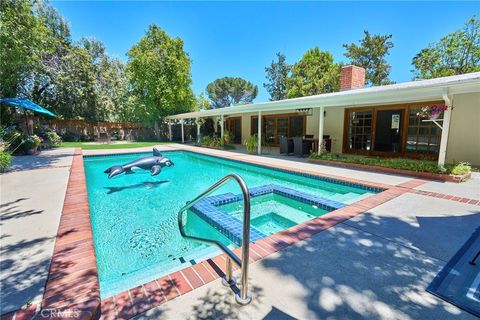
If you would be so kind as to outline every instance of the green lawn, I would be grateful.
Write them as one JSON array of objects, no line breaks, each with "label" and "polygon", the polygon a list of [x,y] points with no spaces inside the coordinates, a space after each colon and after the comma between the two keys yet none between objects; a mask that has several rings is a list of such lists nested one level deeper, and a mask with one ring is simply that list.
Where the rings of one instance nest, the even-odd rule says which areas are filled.
[{"label": "green lawn", "polygon": [[136,148],[152,146],[169,143],[167,142],[137,142],[119,143],[105,144],[107,143],[84,142],[62,142],[61,147],[77,148],[81,148],[85,150],[109,149],[117,149]]}]

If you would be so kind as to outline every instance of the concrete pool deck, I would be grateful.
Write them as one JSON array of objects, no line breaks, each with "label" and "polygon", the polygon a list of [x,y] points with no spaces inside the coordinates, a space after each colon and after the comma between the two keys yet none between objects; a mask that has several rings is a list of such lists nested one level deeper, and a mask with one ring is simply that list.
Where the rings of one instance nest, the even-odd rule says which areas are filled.
[{"label": "concrete pool deck", "polygon": [[[474,174],[473,179],[464,184],[440,183],[416,180],[409,177],[368,172],[307,163],[302,159],[282,157],[259,157],[236,152],[215,150],[175,144],[161,146],[162,150],[184,149],[244,161],[338,177],[351,180],[360,180],[374,184],[397,185],[410,188],[399,196],[381,205],[369,208],[366,212],[265,257],[251,266],[251,275],[255,300],[252,305],[242,308],[237,307],[230,292],[226,293],[218,281],[213,281],[147,312],[139,317],[148,318],[192,318],[217,318],[223,316],[230,318],[312,318],[447,318],[452,317],[469,318],[468,314],[426,292],[425,288],[446,262],[472,233],[471,229],[480,224],[477,186],[480,186],[480,175]],[[84,150],[83,154],[101,154],[143,152],[151,152],[151,147],[136,149],[98,150]],[[104,319],[120,317],[118,300],[117,307],[104,314]],[[19,177],[25,170],[2,175],[2,188],[5,176]],[[27,171],[49,171],[50,167],[39,165],[34,161],[34,167],[43,169]],[[55,170],[68,168],[68,162],[54,161],[59,165]],[[21,189],[17,191],[27,195],[37,190],[32,186],[29,190]],[[14,279],[20,276],[13,273],[4,273],[2,267],[2,275],[10,276]],[[44,185],[42,192],[48,193],[52,186]],[[19,292],[28,292],[19,285],[19,281],[17,287]],[[450,193],[449,200],[438,199]],[[27,248],[23,252],[28,255],[34,252]],[[47,272],[40,271],[46,279]],[[5,245],[2,237],[2,252]],[[42,179],[49,180],[45,174]],[[369,304],[375,307],[364,307]]]},{"label": "concrete pool deck", "polygon": [[39,155],[15,157],[12,164],[12,171],[0,175],[1,193],[0,219],[1,223],[1,244],[0,253],[1,269],[0,278],[2,299],[0,305],[0,314],[19,309],[27,303],[38,303],[42,299],[57,232],[69,175],[73,152],[72,148],[42,151]]},{"label": "concrete pool deck", "polygon": [[136,319],[162,318],[167,319],[316,319],[475,319],[475,317],[424,291],[434,277],[480,223],[480,214],[477,207],[406,193],[386,203],[269,256],[251,265],[250,273],[253,301],[249,306],[240,307],[235,303],[232,292],[221,285],[220,281],[215,281],[140,315]]}]

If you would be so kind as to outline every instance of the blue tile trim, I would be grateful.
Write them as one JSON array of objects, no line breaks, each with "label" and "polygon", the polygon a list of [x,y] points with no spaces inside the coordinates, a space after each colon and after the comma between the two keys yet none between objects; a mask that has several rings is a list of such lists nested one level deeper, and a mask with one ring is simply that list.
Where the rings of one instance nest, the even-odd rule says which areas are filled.
[{"label": "blue tile trim", "polygon": [[263,165],[240,160],[241,159],[228,159],[196,152],[188,150],[182,150],[186,153],[194,154],[195,156],[211,158],[234,162],[256,167],[258,167],[272,170],[291,174],[305,177],[317,180],[339,184],[341,185],[353,187],[377,193],[387,190],[383,188],[374,187],[357,183],[354,183],[337,179],[298,172],[297,171]]},{"label": "blue tile trim", "polygon": [[[243,200],[242,194],[236,195],[232,193],[226,193],[218,195],[210,196],[205,198],[191,208],[193,212],[233,242],[240,246],[242,241],[242,233],[243,223],[229,214],[217,207],[219,206],[236,202]],[[346,206],[345,204],[309,194],[289,188],[274,184],[270,184],[248,189],[251,197],[255,197],[270,194],[276,194],[321,208],[328,211],[332,211]],[[250,241],[252,242],[267,236],[254,227],[250,225]]]},{"label": "blue tile trim", "polygon": [[[314,175],[305,173],[297,172],[297,171],[278,168],[268,166],[249,162],[238,159],[228,159],[210,155],[208,155],[188,150],[174,150],[166,150],[165,153],[177,152],[181,152],[194,155],[200,157],[212,158],[217,159],[239,163],[251,166],[258,167],[291,174],[305,177],[317,180],[348,186],[357,188],[368,191],[378,193],[386,190],[385,189],[361,184],[357,183],[354,183],[337,179]],[[99,157],[106,157],[128,155],[151,155],[151,151],[147,152],[132,152],[108,154],[92,155],[83,155],[84,158]]]},{"label": "blue tile trim", "polygon": [[[129,152],[119,153],[103,154],[99,154],[83,155],[83,158],[104,158],[121,156],[126,155],[132,155],[145,156],[152,155],[152,151],[147,151],[143,152]],[[165,150],[160,152],[164,153],[162,152],[169,153],[176,152],[180,152],[183,150],[178,150],[172,149],[174,150]]]},{"label": "blue tile trim", "polygon": [[[274,184],[259,186],[260,187],[249,188],[249,193],[251,197],[261,196],[272,193],[276,194],[308,204],[313,205],[329,211],[333,211],[346,206],[346,204],[325,198],[312,195],[301,191]],[[215,206],[227,204],[242,200],[242,196],[240,194],[235,196],[229,192],[218,196],[207,197],[205,200]]]},{"label": "blue tile trim", "polygon": [[[239,220],[221,210],[216,206],[204,199],[193,206],[191,210],[201,218],[237,245],[242,246],[243,228],[243,223]],[[250,241],[253,242],[265,237],[267,236],[253,227],[250,227]],[[230,200],[237,198],[226,194]],[[213,196],[217,198],[219,196]]]}]

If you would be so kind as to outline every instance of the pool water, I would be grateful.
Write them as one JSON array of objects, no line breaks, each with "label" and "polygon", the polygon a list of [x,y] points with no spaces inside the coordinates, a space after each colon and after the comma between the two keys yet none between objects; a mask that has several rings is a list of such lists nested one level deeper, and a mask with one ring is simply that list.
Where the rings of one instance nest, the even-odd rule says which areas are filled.
[{"label": "pool water", "polygon": [[[375,193],[364,188],[344,185],[257,166],[183,151],[173,151],[162,154],[174,162],[175,166],[163,169],[159,175],[152,177],[149,171],[139,170],[133,174],[123,175],[110,179],[102,172],[108,167],[125,163],[150,154],[137,154],[85,157],[84,162],[101,294],[103,299],[115,294],[203,260],[218,253],[217,248],[182,238],[178,230],[177,219],[178,210],[189,201],[226,175],[232,173],[237,173],[244,179],[249,188],[270,184],[280,185],[320,197],[346,203],[350,203]],[[295,203],[290,199],[282,199],[276,195],[270,195],[274,198],[253,197],[252,216],[252,225],[266,234],[274,233],[324,213],[315,210],[302,203]],[[186,227],[187,233],[211,237],[228,244],[232,243],[216,230],[193,213],[188,214]],[[232,182],[217,190],[215,194],[230,192],[240,194],[239,186]],[[236,215],[235,206],[239,203],[233,203],[229,213]]]},{"label": "pool water", "polygon": [[[304,203],[275,194],[270,193],[266,195],[251,198],[251,225],[266,235],[270,235],[325,214],[329,211]],[[239,202],[234,203],[221,206],[222,210],[229,213],[239,220],[243,220],[243,203]]]}]

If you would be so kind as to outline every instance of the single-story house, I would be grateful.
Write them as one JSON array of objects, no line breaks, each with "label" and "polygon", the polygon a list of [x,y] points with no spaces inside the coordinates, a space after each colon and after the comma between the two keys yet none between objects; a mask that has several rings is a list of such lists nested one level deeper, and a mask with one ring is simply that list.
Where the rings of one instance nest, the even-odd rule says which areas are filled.
[{"label": "single-story house", "polygon": [[[316,139],[320,137],[328,141],[328,146],[332,153],[347,153],[391,157],[427,158],[437,160],[440,165],[446,162],[465,161],[480,167],[480,72],[380,86],[365,87],[365,69],[350,65],[342,68],[340,78],[341,90],[336,92],[283,100],[249,104],[173,115],[167,118],[169,122],[178,121],[182,124],[182,140],[184,119],[197,119],[197,132],[201,132],[198,119],[211,118],[218,122],[222,136],[225,128],[234,134],[236,144],[240,143],[250,135],[257,134],[260,142],[264,138],[272,145],[278,145],[281,136],[291,137],[307,135]],[[438,119],[432,120],[419,117],[417,113],[425,106],[447,106]],[[262,152],[261,143],[258,143],[258,154]]]}]

